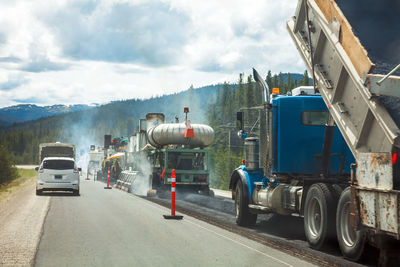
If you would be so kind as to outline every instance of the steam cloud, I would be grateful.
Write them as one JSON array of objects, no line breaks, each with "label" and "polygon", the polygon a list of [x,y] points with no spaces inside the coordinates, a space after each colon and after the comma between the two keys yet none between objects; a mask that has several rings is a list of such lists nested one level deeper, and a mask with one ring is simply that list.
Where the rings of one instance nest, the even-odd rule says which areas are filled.
[{"label": "steam cloud", "polygon": [[135,194],[136,195],[146,196],[147,192],[150,188],[149,182],[149,178],[152,173],[152,166],[143,153],[136,153],[135,157],[134,158],[131,154],[128,158],[128,164],[134,161],[134,162],[137,167],[137,171],[136,176],[132,182],[131,187],[131,193]]},{"label": "steam cloud", "polygon": [[82,168],[82,173],[86,175],[88,164],[89,166],[89,158],[88,153],[90,149],[90,145],[100,145],[95,142],[96,138],[95,129],[89,126],[93,125],[93,118],[96,112],[76,112],[75,114],[71,114],[69,117],[65,117],[65,121],[63,127],[62,126],[63,131],[61,132],[56,141],[61,141],[59,142],[74,144],[76,149],[76,160],[77,166]]}]

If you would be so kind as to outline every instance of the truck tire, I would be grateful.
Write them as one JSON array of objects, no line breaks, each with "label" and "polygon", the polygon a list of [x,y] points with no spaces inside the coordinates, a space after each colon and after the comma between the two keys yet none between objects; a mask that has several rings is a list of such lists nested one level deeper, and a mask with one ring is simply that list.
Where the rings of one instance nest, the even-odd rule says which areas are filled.
[{"label": "truck tire", "polygon": [[366,235],[365,231],[361,230],[357,231],[351,227],[349,219],[350,219],[350,187],[347,187],[342,193],[340,197],[337,209],[336,218],[336,225],[337,237],[340,249],[344,257],[350,260],[354,261],[358,261],[362,257],[364,250],[366,242]]},{"label": "truck tire", "polygon": [[36,190],[36,195],[40,196],[41,194],[42,196],[42,190]]},{"label": "truck tire", "polygon": [[236,217],[236,223],[241,226],[247,226],[247,227],[256,225],[255,224],[257,219],[257,214],[253,214],[249,211],[248,204],[248,200],[244,196],[243,186],[241,180],[239,180],[236,185],[235,207]]},{"label": "truck tire", "polygon": [[209,195],[210,197],[214,197],[215,195],[214,191],[210,189],[209,191]]},{"label": "truck tire", "polygon": [[205,187],[201,187],[199,191],[202,195],[213,197],[215,196],[213,195],[215,195],[213,190],[212,190],[207,186]]},{"label": "truck tire", "polygon": [[310,247],[320,250],[328,239],[335,236],[335,215],[337,200],[336,194],[324,183],[318,183],[312,185],[307,192],[304,211],[304,224],[305,234]]}]

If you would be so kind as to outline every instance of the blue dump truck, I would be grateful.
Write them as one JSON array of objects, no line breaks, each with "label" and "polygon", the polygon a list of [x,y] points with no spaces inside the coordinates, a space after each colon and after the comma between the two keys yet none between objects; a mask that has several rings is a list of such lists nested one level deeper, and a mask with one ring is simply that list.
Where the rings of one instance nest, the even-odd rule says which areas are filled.
[{"label": "blue dump truck", "polygon": [[260,109],[261,122],[259,135],[249,136],[242,126],[245,113],[240,110],[237,114],[237,124],[245,145],[245,164],[235,169],[231,177],[229,187],[232,191],[232,196],[235,200],[236,218],[237,224],[243,226],[254,226],[258,213],[275,213],[283,215],[299,214],[304,215],[306,236],[311,245],[318,248],[322,246],[325,240],[335,234],[335,218],[329,218],[328,210],[336,209],[337,201],[350,178],[350,164],[356,161],[336,125],[327,127],[329,116],[329,112],[321,96],[316,94],[308,95],[300,90],[300,94],[276,96],[264,104]]},{"label": "blue dump truck", "polygon": [[[388,265],[400,255],[400,135],[400,76],[396,75],[400,67],[398,11],[400,7],[399,1],[385,0],[379,1],[365,0],[361,6],[359,1],[333,0],[299,0],[295,14],[287,22],[287,30],[305,64],[312,75],[315,91],[319,90],[320,96],[304,96],[297,90],[296,96],[280,96],[270,100],[268,89],[260,76],[254,72],[254,76],[264,93],[264,104],[260,109],[260,133],[256,137],[242,131],[246,146],[246,162],[232,173],[230,184],[236,207],[236,220],[239,225],[254,225],[258,213],[298,214],[304,217],[304,229],[307,240],[311,247],[320,249],[330,237],[337,239],[343,257],[356,261],[362,257],[366,243],[380,249],[379,264]],[[238,113],[239,129],[243,128],[243,113]]]}]

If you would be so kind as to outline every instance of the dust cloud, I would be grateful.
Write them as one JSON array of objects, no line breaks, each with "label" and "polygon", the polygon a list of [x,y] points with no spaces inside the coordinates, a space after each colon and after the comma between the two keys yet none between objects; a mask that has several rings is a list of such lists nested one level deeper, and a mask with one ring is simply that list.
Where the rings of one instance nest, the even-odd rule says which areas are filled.
[{"label": "dust cloud", "polygon": [[138,153],[133,154],[135,155],[129,155],[128,158],[128,163],[134,163],[136,173],[131,185],[131,193],[136,195],[145,196],[147,195],[147,192],[150,188],[150,182],[149,178],[152,173],[152,167],[150,163],[147,159],[144,153],[140,152]]},{"label": "dust cloud", "polygon": [[90,145],[100,145],[96,144],[95,140],[97,140],[96,135],[95,129],[92,127],[93,123],[93,118],[97,112],[94,110],[91,111],[81,112],[79,111],[72,114],[66,119],[62,128],[64,130],[57,137],[56,141],[64,143],[74,144],[76,149],[76,162],[77,166],[82,168],[82,174],[87,176],[87,168],[89,164],[89,157],[88,153],[90,150]]}]

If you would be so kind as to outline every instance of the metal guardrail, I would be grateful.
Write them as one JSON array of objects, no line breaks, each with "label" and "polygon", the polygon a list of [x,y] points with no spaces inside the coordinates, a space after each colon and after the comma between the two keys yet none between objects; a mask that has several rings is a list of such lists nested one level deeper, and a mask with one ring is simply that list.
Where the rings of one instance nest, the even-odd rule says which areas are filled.
[{"label": "metal guardrail", "polygon": [[132,184],[135,180],[137,177],[139,173],[138,171],[122,171],[113,187],[116,188],[120,189],[127,192],[131,192],[131,188]]}]

